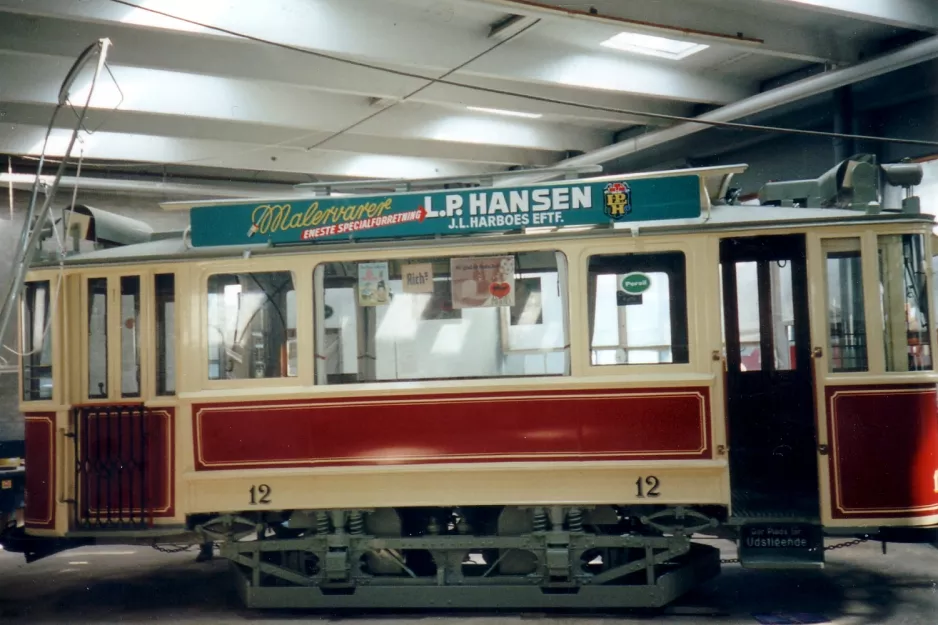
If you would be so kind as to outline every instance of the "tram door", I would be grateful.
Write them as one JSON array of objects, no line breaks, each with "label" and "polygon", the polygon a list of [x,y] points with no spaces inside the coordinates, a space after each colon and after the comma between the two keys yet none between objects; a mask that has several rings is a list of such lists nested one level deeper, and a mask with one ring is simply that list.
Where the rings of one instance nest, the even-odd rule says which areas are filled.
[{"label": "tram door", "polygon": [[813,382],[808,311],[805,238],[802,234],[723,239],[720,248],[727,373],[727,415],[733,516],[744,518],[818,518],[819,508]]}]

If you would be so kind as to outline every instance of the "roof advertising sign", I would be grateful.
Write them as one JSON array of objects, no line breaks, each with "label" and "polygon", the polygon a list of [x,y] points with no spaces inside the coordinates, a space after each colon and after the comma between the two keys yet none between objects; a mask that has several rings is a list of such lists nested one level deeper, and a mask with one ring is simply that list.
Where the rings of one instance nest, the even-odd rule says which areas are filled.
[{"label": "roof advertising sign", "polygon": [[696,218],[701,212],[698,176],[681,176],[615,181],[581,182],[510,188],[495,188],[387,194],[381,196],[332,197],[238,204],[210,204],[193,206],[190,213],[192,244],[196,247],[271,243],[277,245],[373,238],[401,238],[519,230],[526,228],[609,224],[618,222]]}]

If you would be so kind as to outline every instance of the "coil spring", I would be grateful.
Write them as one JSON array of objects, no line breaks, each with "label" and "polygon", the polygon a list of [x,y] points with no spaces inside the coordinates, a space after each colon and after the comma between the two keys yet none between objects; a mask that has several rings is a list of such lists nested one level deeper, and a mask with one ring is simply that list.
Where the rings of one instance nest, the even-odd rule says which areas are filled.
[{"label": "coil spring", "polygon": [[547,530],[548,522],[547,512],[541,507],[537,507],[534,509],[533,522],[533,531],[538,532],[543,532]]},{"label": "coil spring", "polygon": [[364,519],[362,513],[359,511],[352,511],[349,515],[349,532],[353,535],[359,535],[363,534],[364,524]]},{"label": "coil spring", "polygon": [[582,513],[579,508],[571,508],[568,513],[568,523],[569,531],[579,533],[583,532]]},{"label": "coil spring", "polygon": [[317,534],[328,534],[330,530],[330,523],[328,513],[324,511],[318,511],[316,518],[316,528]]}]

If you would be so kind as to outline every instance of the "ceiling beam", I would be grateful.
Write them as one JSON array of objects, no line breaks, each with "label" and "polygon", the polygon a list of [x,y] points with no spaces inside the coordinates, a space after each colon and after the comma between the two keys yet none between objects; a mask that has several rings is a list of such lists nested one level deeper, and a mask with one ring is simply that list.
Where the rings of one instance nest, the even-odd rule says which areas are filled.
[{"label": "ceiling beam", "polygon": [[[117,24],[110,25],[0,12],[0,50],[61,57],[70,63],[87,43],[107,36],[114,45],[113,59],[123,66],[259,81],[330,93],[398,100],[427,82],[402,77],[269,47],[261,56],[256,45],[239,39],[202,37],[190,33],[158,32]],[[595,106],[687,116],[692,112],[692,104],[657,98],[642,97],[603,89],[588,89],[544,83],[522,83],[502,78],[465,75],[459,81],[472,86],[526,94],[540,98],[579,102]],[[410,99],[425,103],[463,107],[468,105],[515,110],[532,110],[566,118],[603,123],[665,125],[664,120],[598,111],[504,95],[437,83]]]},{"label": "ceiling beam", "polygon": [[498,41],[504,41],[525,31],[530,31],[538,21],[537,17],[512,14],[499,20],[491,25],[488,36],[491,39]]},{"label": "ceiling beam", "polygon": [[[279,196],[284,197],[308,197],[309,192],[297,189],[292,185],[265,183],[234,183],[211,180],[202,180],[173,177],[171,181],[163,181],[150,178],[103,178],[91,173],[86,173],[80,177],[64,176],[59,181],[59,187],[70,189],[77,187],[83,194],[90,191],[95,192],[149,194],[160,196],[180,196],[206,198],[243,198]],[[12,173],[0,172],[0,186],[12,185],[15,190],[30,191],[34,185],[36,177],[34,173]],[[56,176],[44,175],[39,178],[41,183],[50,187]]]},{"label": "ceiling beam", "polygon": [[793,7],[805,11],[817,12],[912,30],[931,32],[938,32],[938,9],[932,0],[763,0],[757,2]]},{"label": "ceiling beam", "polygon": [[[99,131],[84,142],[84,158],[105,161],[126,161],[134,163],[186,165],[256,171],[292,172],[313,175],[358,178],[420,178],[473,175],[504,170],[504,167],[483,164],[445,161],[420,157],[410,157],[314,150],[286,146],[272,147],[226,141],[197,140],[147,135],[118,134]],[[37,156],[41,150],[45,127],[0,123],[0,153]],[[47,153],[49,157],[61,156],[67,144],[68,132],[60,131],[53,134]],[[133,164],[115,168],[133,171]]]},{"label": "ceiling beam", "polygon": [[[108,78],[100,82],[92,103],[99,109],[88,123],[89,128],[108,121],[113,113],[106,112],[119,105],[120,111],[209,120],[231,124],[267,125],[294,129],[295,138],[305,136],[306,147],[378,111],[367,98],[243,80],[118,66],[112,66],[117,86]],[[473,145],[483,158],[488,145],[557,152],[594,149],[606,143],[610,133],[537,119],[511,119],[468,111],[463,107],[454,109],[411,102],[388,109],[354,129],[355,134],[387,138],[401,138],[429,142],[446,141]],[[65,58],[0,53],[0,101],[50,105],[55,105],[58,83],[69,67]],[[148,135],[147,126],[141,125],[137,132]],[[77,83],[79,96],[83,84]]]},{"label": "ceiling beam", "polygon": [[[416,67],[452,67],[491,46],[484,30],[476,30],[471,22],[426,10],[407,11],[401,4],[378,0],[359,0],[352,6],[327,0],[278,0],[275,10],[258,10],[257,3],[250,0],[164,0],[160,2],[130,0],[136,4],[210,25],[301,48],[312,49],[376,60],[385,59]],[[59,17],[110,24],[123,24],[144,30],[176,31],[202,36],[229,38],[233,36],[211,29],[207,29],[141,9],[136,9],[105,0],[83,0],[75,2],[56,0],[0,0],[1,9],[28,15]],[[491,10],[474,21],[485,30],[499,14]]]},{"label": "ceiling beam", "polygon": [[[35,50],[37,46],[61,47],[60,40],[72,42],[67,56],[73,57],[88,41],[75,42],[75,31],[84,30],[83,35],[108,36],[114,44],[113,60],[130,65],[151,66],[159,58],[183,57],[190,63],[215,65],[209,73],[226,75],[236,63],[219,49],[199,52],[171,44],[183,40],[244,42],[252,58],[248,63],[269,80],[284,81],[283,74],[295,72],[315,88],[320,83],[334,89],[337,82],[352,90],[390,90],[387,96],[404,95],[424,82],[417,79],[375,77],[376,72],[267,46],[242,41],[227,35],[158,31],[150,27],[120,21],[127,18],[114,12],[115,4],[100,0],[64,4],[55,0],[0,0],[0,11],[33,15],[31,23],[0,26],[9,31],[0,41],[10,37],[10,47]],[[255,19],[250,12],[225,11],[205,20],[227,28],[309,50],[316,41],[316,51],[402,69],[422,75],[438,76],[492,47],[493,41],[467,24],[449,21],[429,24],[421,15],[387,14],[388,3],[376,4],[371,0],[362,0],[354,7],[329,4],[328,21],[311,9],[324,4],[305,0],[282,0],[284,19]],[[724,104],[754,93],[756,85],[662,61],[609,52],[598,45],[588,50],[572,44],[541,38],[523,37],[486,54],[449,78],[458,82],[469,76],[505,79],[517,84],[540,84],[633,95],[638,97]],[[397,25],[392,29],[376,24],[373,32],[367,28],[374,15],[360,19],[368,3],[374,4],[374,12]],[[50,23],[49,16],[59,18],[59,26]],[[561,62],[544,62],[551,59],[565,59]],[[188,2],[189,7],[204,6]]]},{"label": "ceiling beam", "polygon": [[[821,29],[769,18],[757,10],[726,10],[713,0],[682,0],[678,2],[622,2],[618,0],[594,0],[586,5],[573,5],[562,0],[461,0],[466,3],[499,7],[516,14],[572,22],[601,24],[618,31],[627,31],[673,38],[714,46],[720,46],[751,53],[819,63],[848,63],[859,59],[860,42],[831,37]],[[791,0],[767,0],[786,2]]]},{"label": "ceiling beam", "polygon": [[[88,123],[93,129],[101,120],[107,119],[102,129],[115,134],[143,134],[174,139],[196,139],[214,141],[228,141],[258,146],[281,145],[291,149],[304,148],[330,137],[328,132],[300,133],[294,128],[274,126],[266,124],[232,124],[223,120],[200,119],[129,111],[117,111],[111,114],[92,110]],[[567,150],[538,150],[508,146],[480,145],[464,142],[435,140],[429,141],[416,138],[385,137],[349,132],[330,139],[323,149],[330,151],[397,156],[422,157],[451,161],[508,167],[513,166],[546,166],[563,157]],[[0,119],[11,124],[43,125],[48,123],[54,108],[52,104],[0,103]],[[71,129],[75,118],[64,115],[59,117],[56,128]]]},{"label": "ceiling beam", "polygon": [[[730,122],[751,116],[838,89],[865,80],[938,58],[938,35],[865,62],[849,67],[821,74],[765,92],[744,100],[701,115],[697,119],[703,122]],[[616,143],[592,152],[561,161],[556,165],[572,167],[613,163],[630,155],[653,149],[660,151],[678,145],[677,141],[711,128],[710,124],[688,122]],[[531,174],[499,180],[499,185],[528,184],[542,180],[543,176]]]},{"label": "ceiling beam", "polygon": [[553,40],[535,40],[531,37],[478,59],[457,74],[504,78],[520,82],[530,82],[633,94],[644,97],[679,100],[698,103],[725,104],[755,93],[757,87],[754,83],[739,80],[731,76],[703,71],[697,68],[625,54],[601,48],[597,39],[594,49],[587,49]]}]

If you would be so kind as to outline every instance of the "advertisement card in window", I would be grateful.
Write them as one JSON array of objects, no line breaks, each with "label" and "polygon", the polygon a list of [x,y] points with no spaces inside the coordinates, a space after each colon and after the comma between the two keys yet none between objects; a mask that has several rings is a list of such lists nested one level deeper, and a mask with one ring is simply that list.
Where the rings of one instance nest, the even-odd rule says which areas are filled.
[{"label": "advertisement card in window", "polygon": [[514,259],[512,256],[451,258],[451,273],[453,285],[453,308],[467,308],[513,306],[515,302]]},{"label": "advertisement card in window", "polygon": [[381,306],[386,305],[390,302],[388,272],[388,263],[384,262],[358,263],[358,297],[360,306]]},{"label": "advertisement card in window", "polygon": [[401,270],[402,282],[402,289],[404,293],[432,293],[434,290],[433,271],[433,267],[432,263],[416,263],[402,266]]}]

